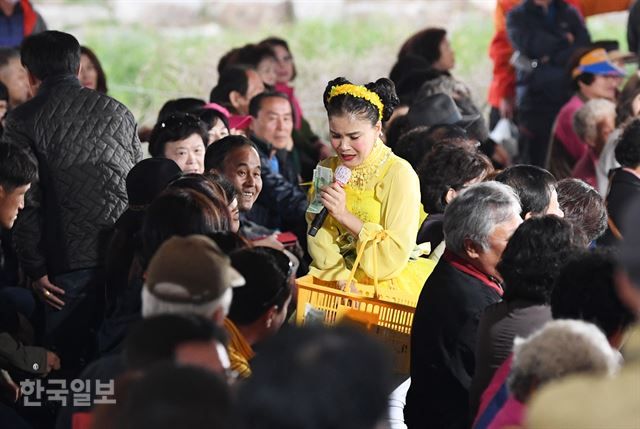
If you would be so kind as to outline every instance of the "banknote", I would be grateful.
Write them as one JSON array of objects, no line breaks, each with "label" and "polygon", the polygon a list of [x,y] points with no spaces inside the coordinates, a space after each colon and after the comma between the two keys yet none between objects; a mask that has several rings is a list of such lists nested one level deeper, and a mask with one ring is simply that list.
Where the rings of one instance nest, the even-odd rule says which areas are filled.
[{"label": "banknote", "polygon": [[323,187],[329,185],[333,182],[333,172],[330,168],[318,166],[314,169],[313,176],[313,180],[314,198],[311,202],[307,210],[310,213],[316,214],[320,212],[324,206],[322,204],[320,197],[319,190]]}]

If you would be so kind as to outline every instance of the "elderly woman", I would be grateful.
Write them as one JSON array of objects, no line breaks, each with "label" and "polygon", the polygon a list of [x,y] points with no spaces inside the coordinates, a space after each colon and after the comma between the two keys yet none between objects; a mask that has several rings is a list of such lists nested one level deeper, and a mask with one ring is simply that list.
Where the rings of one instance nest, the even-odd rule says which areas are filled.
[{"label": "elderly woman", "polygon": [[470,401],[472,415],[475,415],[481,395],[491,380],[495,372],[512,351],[513,340],[517,336],[526,337],[552,319],[549,303],[555,280],[564,264],[574,249],[572,227],[568,222],[555,216],[543,216],[528,219],[518,228],[508,243],[497,268],[505,280],[505,293],[502,301],[488,307],[483,313],[478,329],[475,372],[471,386]]},{"label": "elderly woman", "polygon": [[609,59],[604,49],[582,48],[571,57],[569,66],[572,71],[572,88],[575,92],[571,99],[561,108],[556,119],[549,157],[549,170],[559,179],[568,177],[572,169],[580,158],[587,152],[587,144],[574,128],[573,123],[576,112],[590,100],[599,99],[615,100],[618,83],[618,79],[624,75],[624,71],[618,68]]},{"label": "elderly woman", "polygon": [[209,138],[205,124],[197,117],[190,114],[175,113],[157,122],[152,131],[149,143],[149,151],[153,158],[166,158],[174,161],[184,173],[195,173],[200,174],[204,173],[204,160],[205,152]]},{"label": "elderly woman", "polygon": [[599,157],[611,133],[615,128],[615,121],[616,115],[615,104],[610,101],[603,99],[595,99],[589,101],[576,112],[573,121],[574,130],[579,137],[584,141],[588,148],[576,163],[571,174],[572,177],[581,179],[593,187],[597,187],[597,178],[596,167],[599,161]]},{"label": "elderly woman", "polygon": [[496,182],[487,182],[469,186],[446,206],[443,225],[446,247],[444,254],[423,288],[416,308],[411,337],[411,373],[412,383],[408,392],[405,410],[405,421],[409,427],[422,427],[427,421],[431,427],[446,428],[457,428],[468,427],[468,393],[475,366],[476,333],[481,312],[488,306],[499,301],[503,293],[501,277],[496,266],[511,236],[522,221],[520,217],[521,208],[517,196],[509,186]]},{"label": "elderly woman", "polygon": [[549,323],[542,329],[526,339],[516,338],[514,349],[514,359],[508,382],[510,397],[490,425],[488,429],[498,429],[513,426],[521,426],[524,422],[524,414],[526,410],[526,403],[535,391],[551,381],[574,374],[587,373],[613,374],[619,367],[617,354],[610,346],[605,336],[595,325],[577,320],[556,320]]}]

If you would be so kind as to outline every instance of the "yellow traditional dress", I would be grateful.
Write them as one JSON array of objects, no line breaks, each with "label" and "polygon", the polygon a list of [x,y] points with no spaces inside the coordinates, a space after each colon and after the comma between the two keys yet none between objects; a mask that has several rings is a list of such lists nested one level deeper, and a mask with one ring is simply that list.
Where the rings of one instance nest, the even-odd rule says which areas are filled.
[{"label": "yellow traditional dress", "polygon": [[[392,301],[407,301],[396,297],[403,296],[416,303],[425,281],[436,265],[433,261],[419,257],[421,253],[416,245],[417,232],[420,226],[420,213],[421,209],[419,179],[410,164],[392,153],[391,149],[378,140],[371,153],[361,165],[353,169],[351,178],[345,188],[347,209],[365,223],[358,236],[354,237],[332,217],[328,216],[324,224],[315,237],[308,237],[308,248],[313,261],[310,268],[310,274],[321,281],[332,282],[348,279],[359,249],[363,249],[355,276],[359,284],[372,285],[376,274],[379,282],[378,294],[381,299]],[[340,163],[338,156],[321,161],[320,165],[335,170]],[[307,218],[310,223],[314,216],[308,214]]]}]

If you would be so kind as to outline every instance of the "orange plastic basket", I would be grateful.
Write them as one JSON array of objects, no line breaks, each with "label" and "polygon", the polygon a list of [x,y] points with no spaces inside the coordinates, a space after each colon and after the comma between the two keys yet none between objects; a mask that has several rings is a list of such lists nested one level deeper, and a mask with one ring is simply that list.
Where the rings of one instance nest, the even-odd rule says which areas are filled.
[{"label": "orange plastic basket", "polygon": [[[312,276],[308,275],[297,279],[296,283],[298,290],[296,313],[296,323],[301,326],[307,324],[321,324],[332,326],[340,323],[359,326],[388,346],[393,351],[395,359],[395,372],[402,374],[409,374],[410,348],[410,334],[416,305],[410,305],[386,301],[377,297],[378,281],[374,278],[374,297],[342,290]],[[366,242],[361,245],[347,284],[350,284],[354,277]],[[371,240],[376,244],[385,237],[380,234]],[[365,288],[371,285],[361,285]]]}]

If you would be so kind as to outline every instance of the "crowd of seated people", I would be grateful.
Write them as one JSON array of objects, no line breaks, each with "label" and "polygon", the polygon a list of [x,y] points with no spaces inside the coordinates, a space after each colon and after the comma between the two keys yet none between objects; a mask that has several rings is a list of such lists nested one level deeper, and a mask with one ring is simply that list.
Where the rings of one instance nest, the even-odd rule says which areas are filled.
[{"label": "crowd of seated people", "polygon": [[[427,27],[403,43],[389,77],[360,84],[340,76],[326,83],[321,101],[328,118],[326,143],[311,130],[292,85],[297,73],[290,45],[277,36],[231,48],[217,63],[218,80],[206,98],[194,93],[164,103],[150,132],[141,132],[129,108],[108,95],[106,75],[97,55],[68,32],[41,31],[24,38],[18,48],[0,48],[0,241],[0,427],[20,428],[359,428],[508,428],[592,427],[583,422],[607,422],[598,427],[639,427],[640,412],[632,383],[638,380],[638,318],[640,314],[640,126],[637,77],[628,79],[609,43],[592,43],[579,10],[561,0],[526,0],[506,17],[506,34],[520,55],[517,73],[518,98],[499,112],[519,125],[520,149],[514,154],[489,137],[489,125],[468,86],[454,75],[455,55],[447,30]],[[320,289],[348,298],[323,304],[350,317],[365,310],[357,300],[411,309],[411,331],[395,332],[407,340],[408,369],[398,373],[398,350],[376,340],[359,325],[321,318],[297,285],[309,280]]]}]

